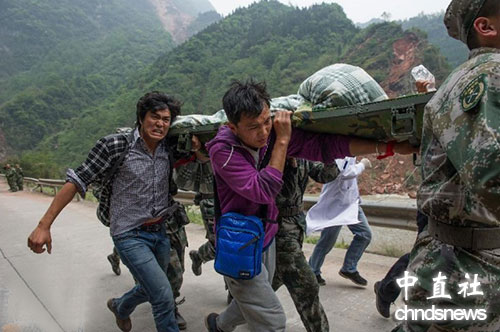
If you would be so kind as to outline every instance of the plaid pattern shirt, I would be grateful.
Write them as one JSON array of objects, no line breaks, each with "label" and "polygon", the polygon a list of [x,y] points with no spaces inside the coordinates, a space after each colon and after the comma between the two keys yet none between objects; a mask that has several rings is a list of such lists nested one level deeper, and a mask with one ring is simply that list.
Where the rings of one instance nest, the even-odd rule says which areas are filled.
[{"label": "plaid pattern shirt", "polygon": [[211,165],[209,161],[205,162],[194,161],[178,167],[175,169],[173,177],[175,182],[180,189],[205,194],[213,194],[213,173]]},{"label": "plaid pattern shirt", "polygon": [[[108,189],[111,193],[110,202],[110,227],[111,235],[117,235],[140,226],[147,220],[165,215],[169,205],[169,176],[170,168],[169,151],[165,140],[159,145],[153,156],[149,153],[137,129],[133,132],[134,136],[126,158],[116,173],[115,177],[110,182]],[[67,181],[74,182],[83,198],[90,183],[98,183],[102,181],[107,173],[127,147],[127,134],[113,134],[100,139],[92,149],[84,163],[74,170],[69,169],[67,173]]]}]

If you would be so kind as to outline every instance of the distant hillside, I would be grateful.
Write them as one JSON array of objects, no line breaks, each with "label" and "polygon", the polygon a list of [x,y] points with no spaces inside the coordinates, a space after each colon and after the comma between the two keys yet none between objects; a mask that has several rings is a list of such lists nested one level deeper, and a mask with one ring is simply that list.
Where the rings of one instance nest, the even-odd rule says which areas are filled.
[{"label": "distant hillside", "polygon": [[416,28],[427,33],[427,37],[430,43],[438,47],[441,51],[441,52],[447,59],[452,68],[454,68],[466,61],[469,53],[468,48],[461,42],[449,37],[443,22],[444,13],[438,13],[440,14],[428,15],[421,14],[417,16],[401,22],[404,29]]},{"label": "distant hillside", "polygon": [[448,74],[449,68],[437,49],[428,43],[424,35],[417,32],[404,32],[401,26],[395,23],[384,23],[359,30],[345,15],[341,7],[335,4],[323,4],[304,9],[287,6],[275,1],[262,1],[244,9],[238,9],[233,14],[210,26],[172,51],[161,56],[153,65],[138,73],[104,102],[94,107],[86,108],[78,120],[67,124],[64,130],[43,141],[41,148],[52,152],[59,165],[74,165],[80,161],[98,137],[113,131],[118,126],[133,124],[135,104],[137,100],[145,91],[159,89],[175,95],[184,101],[183,113],[199,113],[210,114],[221,108],[221,98],[231,80],[251,77],[267,81],[272,97],[296,93],[299,84],[307,77],[319,69],[332,63],[345,62],[363,67],[393,96],[410,92],[409,70],[415,65],[423,63],[441,80]]},{"label": "distant hillside", "polygon": [[[426,33],[428,41],[435,46],[440,49],[441,53],[445,56],[452,69],[463,63],[467,59],[469,51],[467,47],[461,42],[449,37],[443,22],[444,12],[433,14],[421,14],[403,21],[394,21],[397,23],[402,25],[404,30],[410,30],[417,29]],[[357,23],[357,27],[362,28],[366,28],[374,24],[378,24],[384,22],[384,20],[379,18],[374,18],[367,22],[363,23]]]},{"label": "distant hillside", "polygon": [[207,26],[218,21],[222,18],[215,10],[211,3],[207,0],[148,0],[154,5],[157,14],[166,30],[170,33],[177,44],[181,43]]},{"label": "distant hillside", "polygon": [[161,54],[173,48],[172,38],[163,28],[153,6],[147,0],[113,0],[109,1],[93,0],[80,1],[74,0],[9,0],[1,2],[3,18],[0,39],[2,53],[0,85],[0,126],[5,136],[7,145],[15,151],[31,149],[43,138],[59,130],[74,117],[80,115],[83,109],[99,104],[115,91],[136,72],[152,62]]}]

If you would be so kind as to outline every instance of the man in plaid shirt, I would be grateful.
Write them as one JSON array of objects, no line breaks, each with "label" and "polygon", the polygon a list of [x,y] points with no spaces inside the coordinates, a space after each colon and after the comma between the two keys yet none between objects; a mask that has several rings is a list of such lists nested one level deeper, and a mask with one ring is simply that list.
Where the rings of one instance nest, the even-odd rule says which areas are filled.
[{"label": "man in plaid shirt", "polygon": [[100,139],[92,149],[84,163],[74,170],[68,170],[66,183],[57,195],[35,229],[28,238],[28,246],[36,253],[43,253],[46,249],[51,254],[51,239],[50,228],[56,217],[73,198],[77,192],[84,196],[89,185],[102,180],[128,146],[127,154],[112,180],[112,190],[110,200],[110,232],[115,246],[123,262],[138,282],[133,288],[121,297],[108,300],[107,305],[114,315],[118,326],[123,331],[130,331],[132,326],[129,317],[137,305],[149,301],[152,306],[157,331],[178,331],[172,290],[166,274],[170,256],[170,242],[165,230],[165,219],[170,215],[169,184],[170,164],[174,162],[165,138],[172,122],[180,112],[180,102],[161,92],[149,92],[137,102],[137,122],[131,138],[121,134],[113,134]]}]

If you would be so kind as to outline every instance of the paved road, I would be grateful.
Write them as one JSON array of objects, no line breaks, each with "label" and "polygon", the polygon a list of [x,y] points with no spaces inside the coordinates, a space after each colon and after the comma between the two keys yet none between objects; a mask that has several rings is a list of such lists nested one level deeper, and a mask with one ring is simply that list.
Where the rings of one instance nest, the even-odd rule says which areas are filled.
[{"label": "paved road", "polygon": [[[61,214],[52,228],[53,248],[52,254],[35,255],[27,248],[26,239],[53,198],[39,194],[25,192],[9,193],[4,181],[0,181],[0,331],[5,332],[35,331],[40,332],[97,332],[118,331],[112,315],[105,306],[106,300],[111,297],[118,296],[127,291],[134,284],[131,275],[124,268],[121,276],[114,276],[105,257],[113,247],[108,232],[95,218],[95,206],[89,203],[71,203]],[[359,288],[337,275],[345,250],[335,249],[326,259],[323,275],[328,284],[321,288],[321,299],[329,318],[331,331],[390,331],[397,323],[379,316],[374,305],[373,283],[384,275],[396,259],[377,255],[367,254],[363,257],[359,269],[369,282],[367,289]],[[188,331],[205,331],[202,318],[208,313],[221,311],[225,306],[226,295],[222,279],[213,269],[212,264],[204,264],[202,277],[195,277],[188,266],[182,291],[187,300],[179,309],[188,322]],[[301,321],[285,288],[281,288],[278,293],[287,314],[287,331],[293,332],[304,331]],[[143,304],[132,315],[133,331],[155,331],[150,305]],[[204,240],[204,231],[201,226],[192,224],[187,226],[190,248],[197,248]],[[313,246],[305,244],[306,257],[310,255]],[[244,326],[236,331],[249,331]]]}]

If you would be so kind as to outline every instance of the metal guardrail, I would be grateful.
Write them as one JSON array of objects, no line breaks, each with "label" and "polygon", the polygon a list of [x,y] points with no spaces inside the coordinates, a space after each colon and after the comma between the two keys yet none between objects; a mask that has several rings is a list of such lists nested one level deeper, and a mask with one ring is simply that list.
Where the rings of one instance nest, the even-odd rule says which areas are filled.
[{"label": "metal guardrail", "polygon": [[[53,191],[54,196],[56,195],[60,187],[61,187],[65,184],[66,180],[44,179],[39,179],[28,177],[23,177],[24,183],[33,185],[34,187],[29,190],[32,191],[38,191],[38,190],[42,193],[43,193],[43,189],[47,187],[52,189]],[[80,202],[80,196],[76,194],[76,200]],[[2,177],[5,178],[5,174],[1,174]]]},{"label": "metal guardrail", "polygon": [[[416,202],[412,200],[401,200],[388,202],[387,200],[366,200],[361,203],[361,205],[369,221],[370,225],[374,226],[407,230],[416,231],[417,229],[416,221],[417,211]],[[188,191],[180,191],[174,198],[183,204],[188,205],[193,204],[193,201],[195,193]],[[306,211],[314,205],[318,200],[317,196],[304,195],[304,210]]]},{"label": "metal guardrail", "polygon": [[[366,200],[360,203],[369,221],[370,225],[374,226],[407,230],[417,231],[416,219],[417,211],[416,202],[413,200],[389,200]],[[53,188],[55,195],[60,187],[65,184],[65,180],[43,179],[27,178],[26,176],[23,181],[36,185],[32,190],[33,192],[39,188],[42,193],[44,187]],[[193,204],[195,193],[188,191],[183,191],[179,190],[178,194],[174,198],[184,204],[189,205]],[[311,208],[318,200],[317,196],[304,195],[304,210]],[[79,202],[79,195],[76,195]],[[3,178],[4,175],[0,174]]]}]

